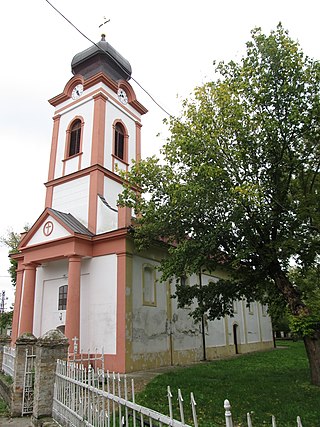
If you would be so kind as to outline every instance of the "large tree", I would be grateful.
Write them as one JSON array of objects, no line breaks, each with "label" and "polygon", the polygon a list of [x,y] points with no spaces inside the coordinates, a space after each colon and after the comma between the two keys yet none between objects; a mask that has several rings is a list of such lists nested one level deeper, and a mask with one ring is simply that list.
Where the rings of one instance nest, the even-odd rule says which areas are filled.
[{"label": "large tree", "polygon": [[[320,63],[305,56],[300,47],[280,25],[267,36],[259,29],[254,29],[244,56],[239,62],[218,63],[213,81],[196,88],[192,97],[184,101],[180,117],[168,119],[170,136],[163,148],[161,161],[153,157],[135,164],[127,178],[129,183],[121,197],[121,202],[136,209],[137,217],[134,235],[138,246],[145,247],[157,240],[165,240],[169,246],[169,256],[162,261],[161,267],[164,279],[223,268],[229,273],[229,279],[203,286],[196,282],[188,288],[178,281],[176,293],[180,305],[189,304],[196,298],[200,304],[193,314],[199,319],[205,311],[211,319],[232,313],[232,299],[237,298],[267,302],[275,312],[286,307],[295,322],[295,327],[303,336],[310,364],[312,383],[320,386],[320,315],[306,292],[307,286],[300,288],[301,281],[290,277],[290,264],[295,263],[301,278],[306,271],[315,270],[319,261],[320,239],[320,173]],[[309,290],[319,285],[308,281]],[[313,298],[319,298],[319,293],[312,289]]]}]

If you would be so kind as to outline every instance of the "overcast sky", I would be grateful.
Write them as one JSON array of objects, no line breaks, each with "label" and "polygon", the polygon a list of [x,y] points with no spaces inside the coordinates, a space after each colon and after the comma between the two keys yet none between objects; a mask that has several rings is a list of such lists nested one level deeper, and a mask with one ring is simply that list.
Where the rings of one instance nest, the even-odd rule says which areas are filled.
[{"label": "overcast sky", "polygon": [[[133,71],[132,76],[147,91],[172,115],[179,114],[182,99],[188,96],[196,86],[211,79],[213,75],[213,60],[240,60],[253,27],[260,26],[266,34],[281,21],[291,37],[298,41],[306,54],[320,60],[320,31],[319,18],[320,4],[318,0],[307,0],[303,2],[295,0],[227,0],[223,1],[205,0],[134,0],[111,1],[93,0],[51,0],[52,4],[59,10],[90,39],[96,42],[100,40],[101,30],[99,26],[107,18],[111,21],[103,27],[108,42],[130,62]],[[70,64],[74,55],[90,46],[89,42],[67,22],[44,0],[18,0],[1,3],[0,38],[1,42],[0,95],[0,198],[1,202],[0,219],[0,235],[5,235],[8,229],[20,232],[25,224],[32,225],[43,211],[50,149],[53,109],[47,100],[61,93],[67,81],[72,77]],[[143,117],[142,140],[142,157],[157,153],[165,137],[166,130],[162,123],[165,114],[136,83],[131,81],[138,99],[150,112]],[[13,299],[13,292],[7,272],[9,265],[6,248],[0,246],[0,291],[5,290],[9,299],[8,308]]]}]

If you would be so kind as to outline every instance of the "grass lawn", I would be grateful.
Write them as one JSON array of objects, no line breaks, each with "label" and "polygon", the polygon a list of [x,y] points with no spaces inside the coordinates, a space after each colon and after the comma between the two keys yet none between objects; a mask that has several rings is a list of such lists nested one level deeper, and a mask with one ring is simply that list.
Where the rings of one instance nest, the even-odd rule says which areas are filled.
[{"label": "grass lawn", "polygon": [[[186,422],[192,424],[190,404],[190,392],[193,391],[197,405],[197,411],[199,427],[220,426],[225,426],[223,405],[225,398],[230,401],[234,424],[242,426],[246,425],[246,413],[250,411],[253,426],[271,425],[271,414],[276,417],[277,427],[296,426],[296,415],[300,415],[303,427],[320,427],[320,388],[311,385],[308,364],[303,342],[286,342],[277,342],[280,347],[272,351],[260,352],[243,355],[230,359],[197,364],[189,367],[175,369],[157,377],[148,384],[145,390],[137,395],[136,402],[168,415],[168,408],[166,394],[167,386],[170,385],[173,396],[172,402],[177,408],[177,388],[181,389],[184,400]],[[173,415],[179,420],[178,410]]]},{"label": "grass lawn", "polygon": [[[0,417],[4,416],[8,416],[9,412],[8,408],[5,402],[0,398]],[[1,422],[0,420],[0,424],[1,426]]]}]

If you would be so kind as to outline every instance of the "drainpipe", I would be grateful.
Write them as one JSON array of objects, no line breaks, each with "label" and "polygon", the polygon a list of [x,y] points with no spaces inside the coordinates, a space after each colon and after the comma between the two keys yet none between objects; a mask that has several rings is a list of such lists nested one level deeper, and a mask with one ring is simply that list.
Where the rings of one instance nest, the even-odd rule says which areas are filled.
[{"label": "drainpipe", "polygon": [[[205,361],[207,360],[206,357],[206,346],[205,329],[205,318],[203,313],[201,318],[202,332],[202,336],[203,354],[203,359],[201,360]],[[202,279],[201,270],[199,273],[199,284],[200,290],[202,287]],[[200,304],[202,307],[202,300],[201,298]]]}]

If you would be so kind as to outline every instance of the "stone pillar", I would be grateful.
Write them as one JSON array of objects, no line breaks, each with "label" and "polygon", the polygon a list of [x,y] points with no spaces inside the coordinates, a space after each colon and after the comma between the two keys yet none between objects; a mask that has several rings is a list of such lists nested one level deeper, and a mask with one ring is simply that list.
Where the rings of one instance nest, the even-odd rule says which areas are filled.
[{"label": "stone pillar", "polygon": [[24,333],[33,333],[33,324],[34,304],[35,286],[36,272],[37,264],[30,263],[25,265],[25,269],[23,285],[23,295],[20,320],[19,333],[20,335]]},{"label": "stone pillar", "polygon": [[11,416],[21,416],[22,412],[23,391],[25,370],[26,352],[27,349],[31,352],[37,340],[34,335],[28,333],[24,333],[16,340],[15,355],[14,375],[12,392],[11,401]]},{"label": "stone pillar", "polygon": [[10,345],[11,338],[8,336],[0,336],[0,371],[2,370],[3,354],[3,348]]},{"label": "stone pillar", "polygon": [[[80,340],[80,285],[81,263],[81,257],[77,256],[69,256],[68,280],[68,284],[67,303],[66,312],[65,335],[69,339],[70,349],[70,353],[74,352],[73,351],[73,343],[72,339],[76,336]],[[80,348],[80,345],[77,347]]]},{"label": "stone pillar", "polygon": [[34,400],[32,420],[34,426],[42,426],[43,424],[44,418],[52,416],[52,412],[54,388],[56,365],[57,359],[66,360],[68,356],[68,339],[59,330],[55,329],[49,331],[39,338],[36,345],[35,383],[34,392]]}]

